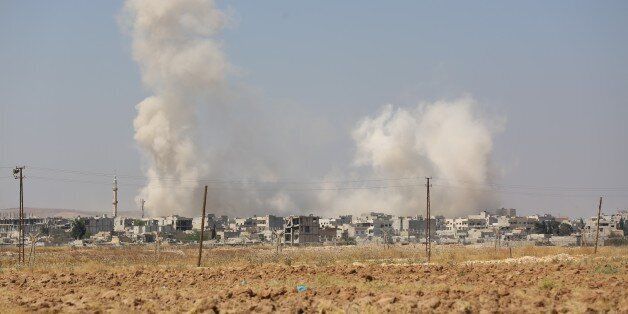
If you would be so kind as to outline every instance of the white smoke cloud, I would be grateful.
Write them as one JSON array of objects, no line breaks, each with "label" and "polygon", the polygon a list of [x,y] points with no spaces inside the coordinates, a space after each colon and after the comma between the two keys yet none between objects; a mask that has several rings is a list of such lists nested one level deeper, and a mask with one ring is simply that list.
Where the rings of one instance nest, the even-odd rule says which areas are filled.
[{"label": "white smoke cloud", "polygon": [[[415,214],[426,205],[422,177],[430,176],[456,184],[483,185],[491,181],[492,132],[488,122],[477,113],[477,104],[470,98],[422,104],[409,110],[388,105],[376,117],[367,117],[357,124],[352,134],[357,152],[347,171],[338,171],[320,183],[295,183],[290,181],[316,181],[317,175],[328,171],[320,161],[328,156],[332,140],[342,136],[322,118],[311,115],[304,107],[264,102],[247,88],[228,86],[227,77],[233,70],[217,37],[230,19],[212,0],[127,0],[123,18],[132,38],[133,56],[140,67],[143,81],[153,94],[137,105],[138,114],[134,122],[136,141],[146,156],[148,181],[137,197],[147,200],[146,206],[151,215],[168,215],[175,212],[187,215],[198,215],[202,184],[210,184],[208,202],[209,212],[238,216],[264,212],[333,214],[383,210],[399,214]],[[491,194],[472,188],[452,189],[434,186],[433,213],[450,215],[495,205],[495,199]],[[416,178],[412,180],[377,181],[374,185],[391,185],[396,187],[385,189],[344,189],[348,184],[335,181],[366,178]],[[204,178],[225,179],[248,178],[232,182],[207,182]],[[199,131],[199,116],[205,126]]]},{"label": "white smoke cloud", "polygon": [[493,129],[477,112],[477,104],[473,99],[466,97],[451,102],[445,101],[421,104],[411,109],[395,108],[391,105],[386,105],[378,116],[368,117],[360,122],[352,133],[357,149],[354,161],[354,166],[363,168],[371,176],[396,180],[384,182],[384,186],[394,186],[387,189],[340,191],[331,190],[323,191],[319,197],[320,201],[333,211],[347,211],[356,213],[372,210],[382,210],[402,214],[417,215],[425,206],[424,177],[431,176],[439,183],[434,188],[433,206],[435,213],[451,216],[482,208],[490,208],[497,204],[494,194],[485,191],[484,187],[491,179],[491,158]]},{"label": "white smoke cloud", "polygon": [[132,39],[133,56],[140,66],[143,82],[155,94],[137,105],[138,115],[134,121],[135,139],[146,155],[148,162],[147,174],[149,181],[138,197],[146,199],[148,208],[153,215],[163,215],[198,207],[195,203],[198,180],[209,171],[203,162],[204,158],[196,143],[197,123],[195,118],[199,103],[205,103],[208,94],[219,92],[225,83],[225,78],[230,67],[219,42],[215,37],[227,21],[226,15],[216,7],[212,0],[127,0],[125,7],[124,23],[128,26]]}]

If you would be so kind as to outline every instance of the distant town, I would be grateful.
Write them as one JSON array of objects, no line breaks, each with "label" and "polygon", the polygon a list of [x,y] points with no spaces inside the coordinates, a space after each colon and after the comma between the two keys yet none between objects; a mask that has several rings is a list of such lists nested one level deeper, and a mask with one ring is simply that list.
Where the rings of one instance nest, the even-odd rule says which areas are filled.
[{"label": "distant town", "polygon": [[[596,236],[597,216],[573,219],[545,214],[541,215],[519,216],[515,209],[502,208],[493,210],[483,210],[476,214],[463,217],[449,218],[442,216],[431,216],[429,222],[422,216],[405,217],[375,212],[364,213],[358,216],[346,215],[331,218],[312,215],[294,215],[283,217],[272,215],[233,218],[208,214],[204,217],[186,217],[174,215],[164,217],[136,218],[119,216],[111,217],[106,215],[70,218],[56,217],[36,217],[28,214],[24,219],[25,244],[40,246],[59,246],[63,245],[84,246],[138,244],[161,242],[176,244],[199,243],[202,219],[205,227],[204,243],[219,245],[275,244],[294,245],[334,245],[397,244],[425,243],[426,230],[430,229],[430,243],[449,244],[500,246],[543,245],[568,246],[592,245]],[[601,214],[599,225],[599,244],[622,244],[628,231],[628,210],[619,210],[614,214]],[[5,213],[0,218],[0,244],[5,245],[19,245],[20,220],[17,213]]]}]

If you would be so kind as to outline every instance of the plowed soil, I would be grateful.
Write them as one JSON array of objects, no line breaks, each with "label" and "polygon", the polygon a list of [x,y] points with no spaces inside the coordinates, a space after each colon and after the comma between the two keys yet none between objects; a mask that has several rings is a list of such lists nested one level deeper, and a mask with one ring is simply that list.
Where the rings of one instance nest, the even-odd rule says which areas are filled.
[{"label": "plowed soil", "polygon": [[211,260],[205,260],[205,267],[198,268],[182,264],[115,266],[92,264],[82,267],[45,267],[27,268],[5,267],[0,274],[0,308],[5,312],[270,312],[398,312],[611,312],[628,313],[628,260],[623,250],[616,256],[593,257],[586,255],[551,255],[545,258],[521,257],[509,260],[472,262],[441,262],[427,265],[418,261],[399,260],[348,262],[341,259],[327,264],[295,264],[283,262],[265,261],[212,264]]}]

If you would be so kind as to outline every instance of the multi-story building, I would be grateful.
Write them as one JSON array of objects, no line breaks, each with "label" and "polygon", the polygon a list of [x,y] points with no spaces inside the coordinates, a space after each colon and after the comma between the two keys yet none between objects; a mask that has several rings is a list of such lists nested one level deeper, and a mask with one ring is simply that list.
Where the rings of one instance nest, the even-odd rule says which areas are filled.
[{"label": "multi-story building", "polygon": [[[612,236],[616,236],[620,237],[623,236],[623,230],[620,230],[619,225],[619,219],[614,219],[614,215],[601,215],[599,223],[599,236],[602,240]],[[597,221],[597,217],[591,217],[585,220],[585,225],[582,231],[585,238],[588,243],[592,241],[596,237]]]},{"label": "multi-story building", "polygon": [[447,230],[466,231],[473,229],[482,229],[487,227],[486,219],[482,218],[471,218],[467,217],[465,218],[461,218],[447,219]]},{"label": "multi-story building", "polygon": [[532,217],[509,217],[508,220],[508,227],[505,229],[510,230],[521,229],[528,233],[535,228],[535,224],[539,222],[538,220]]},{"label": "multi-story building", "polygon": [[174,231],[181,231],[192,230],[192,218],[188,218],[179,216],[177,215],[170,215],[172,216],[162,217],[164,218],[159,218],[159,226],[171,226]]},{"label": "multi-story building", "polygon": [[134,225],[134,220],[136,219],[131,218],[118,216],[118,217],[113,218],[114,220],[114,226],[113,230],[119,232],[123,232],[131,229]]},{"label": "multi-story building", "polygon": [[[20,222],[19,218],[10,217],[0,219],[0,237],[19,237],[18,233]],[[26,217],[24,220],[24,228],[25,234],[38,233],[43,229],[49,225],[50,218]]]},{"label": "multi-story building", "polygon": [[298,244],[319,243],[319,217],[311,215],[309,216],[289,216],[284,219],[284,243],[289,244]]},{"label": "multi-story building", "polygon": [[[204,220],[204,228],[207,230],[216,228],[217,223],[215,214],[206,214],[206,216]],[[203,218],[201,217],[196,217],[192,219],[192,229],[195,230],[200,230]]]},{"label": "multi-story building", "polygon": [[284,222],[284,218],[282,217],[271,215],[267,215],[263,216],[258,216],[254,217],[256,225],[258,231],[267,231],[282,230]]},{"label": "multi-story building", "polygon": [[232,224],[231,225],[232,229],[243,229],[254,228],[256,225],[257,220],[253,217],[248,217],[244,218],[235,218]]},{"label": "multi-story building", "polygon": [[86,232],[87,233],[92,235],[96,234],[100,232],[112,232],[114,229],[114,218],[110,218],[104,215],[99,217],[90,217],[82,218],[85,224]]}]

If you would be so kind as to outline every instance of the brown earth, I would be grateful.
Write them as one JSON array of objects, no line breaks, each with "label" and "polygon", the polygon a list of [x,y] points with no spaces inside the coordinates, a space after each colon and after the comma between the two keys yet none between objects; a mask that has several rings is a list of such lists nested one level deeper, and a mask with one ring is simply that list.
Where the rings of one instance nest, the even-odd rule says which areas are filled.
[{"label": "brown earth", "polygon": [[[35,264],[32,269],[5,264],[0,274],[0,307],[3,312],[228,312],[380,312],[384,311],[403,312],[611,312],[628,313],[628,261],[626,249],[606,249],[602,256],[560,254],[543,257],[524,257],[496,260],[482,258],[477,262],[458,261],[454,258],[427,265],[418,259],[406,258],[367,259],[364,255],[354,256],[356,248],[334,251],[311,249],[294,249],[277,255],[270,249],[251,250],[243,249],[209,251],[205,256],[205,267],[193,268],[193,249],[171,250],[171,257],[162,251],[161,263],[147,264],[142,254],[155,255],[140,248],[122,250],[108,261],[101,258],[109,251],[97,249],[60,249],[40,252],[43,264]],[[309,254],[326,257],[327,262],[315,261],[308,263],[297,258]],[[80,266],[62,262],[76,259],[72,255],[84,257]],[[466,250],[472,255],[478,253],[469,249],[458,249],[463,256]],[[307,291],[296,291],[298,285],[306,285]],[[345,254],[360,262],[344,260]],[[220,260],[211,256],[235,256]],[[382,248],[369,248],[375,252],[386,251]],[[436,256],[448,256],[443,252],[435,252]],[[249,255],[245,260],[240,259],[243,254]],[[53,258],[58,262],[44,262]]]}]

